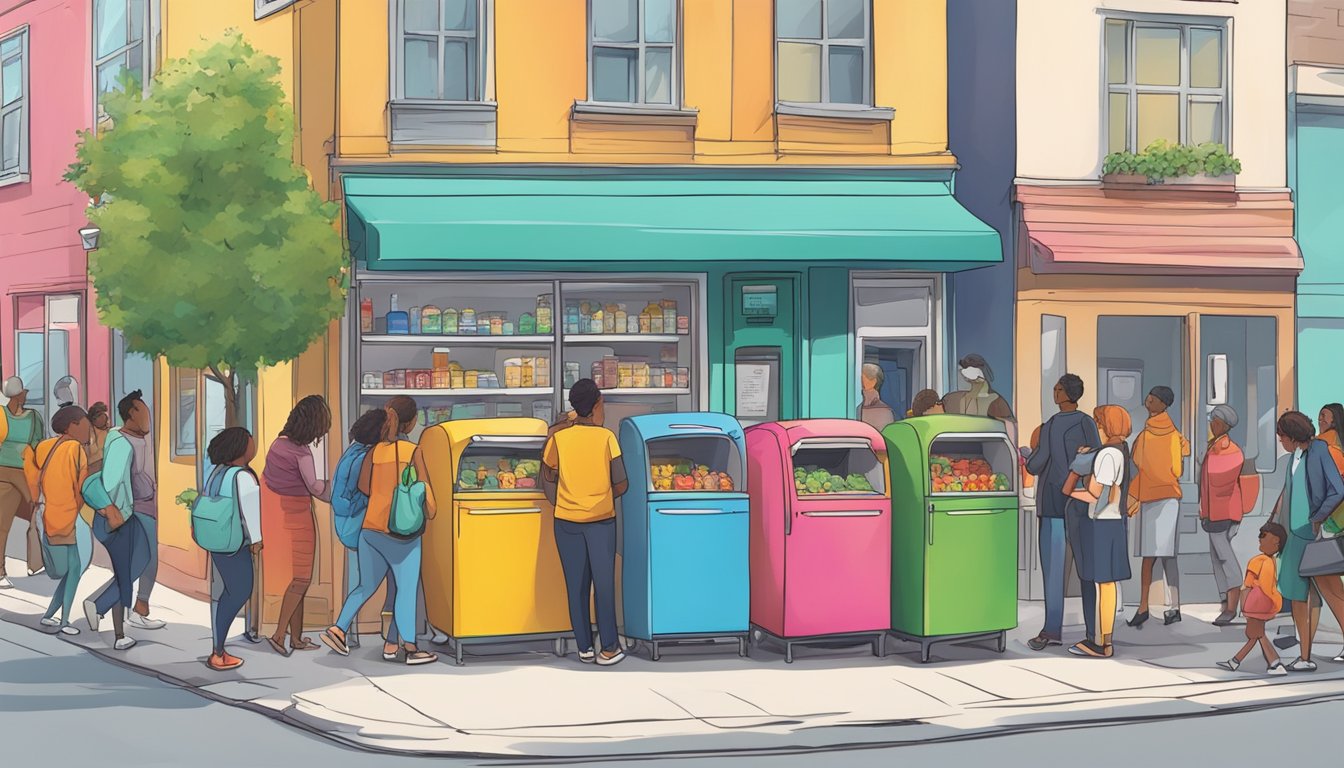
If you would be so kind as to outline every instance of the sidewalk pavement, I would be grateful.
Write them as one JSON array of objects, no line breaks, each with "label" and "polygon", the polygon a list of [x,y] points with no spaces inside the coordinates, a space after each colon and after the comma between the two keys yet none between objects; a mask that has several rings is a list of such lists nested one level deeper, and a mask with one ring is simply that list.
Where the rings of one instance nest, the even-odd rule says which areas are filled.
[{"label": "sidewalk pavement", "polygon": [[[1035,654],[1024,645],[1040,623],[1040,604],[1022,603],[1020,628],[1010,633],[1007,653],[994,653],[992,643],[934,647],[934,664],[919,664],[916,646],[888,639],[888,657],[878,660],[865,646],[848,649],[795,649],[796,663],[785,664],[780,650],[753,645],[750,658],[738,658],[735,647],[666,649],[659,663],[633,656],[615,668],[600,668],[550,654],[550,645],[469,648],[465,666],[455,667],[446,652],[438,665],[411,667],[384,662],[376,635],[345,659],[323,649],[286,658],[240,639],[241,622],[235,625],[229,650],[247,661],[239,670],[217,674],[203,665],[210,646],[207,605],[158,587],[152,613],[170,623],[164,630],[128,632],[140,642],[127,652],[112,651],[109,621],[100,635],[89,632],[78,605],[110,575],[95,566],[84,576],[77,604],[79,636],[63,638],[101,656],[219,700],[251,709],[352,746],[388,752],[567,759],[678,753],[771,752],[956,739],[1095,723],[1164,719],[1344,697],[1344,665],[1328,661],[1340,651],[1340,634],[1323,629],[1314,652],[1319,672],[1270,679],[1257,652],[1237,674],[1214,666],[1241,647],[1244,627],[1212,628],[1217,606],[1186,606],[1184,622],[1164,628],[1158,619],[1135,631],[1117,621],[1117,657],[1107,660],[1075,659],[1059,647]],[[0,592],[0,619],[48,633],[38,622],[56,583],[41,575],[13,579],[17,588]],[[15,561],[9,573],[24,572]]]}]

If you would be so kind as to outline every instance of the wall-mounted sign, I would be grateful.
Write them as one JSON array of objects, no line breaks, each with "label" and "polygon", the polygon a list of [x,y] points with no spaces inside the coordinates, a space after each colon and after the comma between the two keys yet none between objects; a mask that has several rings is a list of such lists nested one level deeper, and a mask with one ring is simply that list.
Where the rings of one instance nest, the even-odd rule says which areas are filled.
[{"label": "wall-mounted sign", "polygon": [[778,305],[777,296],[777,288],[773,285],[744,285],[742,289],[742,310],[745,317],[752,318],[776,318]]}]

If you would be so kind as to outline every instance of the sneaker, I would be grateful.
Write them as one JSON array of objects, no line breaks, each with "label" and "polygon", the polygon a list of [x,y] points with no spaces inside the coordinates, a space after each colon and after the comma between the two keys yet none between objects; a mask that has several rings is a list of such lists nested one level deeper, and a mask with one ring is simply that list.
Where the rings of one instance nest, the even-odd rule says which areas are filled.
[{"label": "sneaker", "polygon": [[[1239,670],[1241,662],[1234,658],[1228,660],[1217,662],[1217,666],[1226,670],[1235,672]],[[1280,663],[1278,666],[1283,667]]]},{"label": "sneaker", "polygon": [[46,570],[44,565],[36,570],[29,570],[28,576],[35,576],[41,574]]},{"label": "sneaker", "polygon": [[596,657],[595,651],[591,650],[581,651],[577,655],[581,663],[593,663]]},{"label": "sneaker", "polygon": [[618,664],[626,658],[626,654],[619,647],[614,650],[605,650],[598,654],[595,660],[597,665],[602,666],[612,666]]},{"label": "sneaker", "polygon": [[1331,661],[1335,663],[1344,663],[1344,650],[1341,650],[1340,654],[1332,658]]},{"label": "sneaker", "polygon": [[59,627],[62,623],[52,615],[41,619],[39,623],[43,626],[50,627]]},{"label": "sneaker", "polygon": [[1317,665],[1313,662],[1299,658],[1287,666],[1287,670],[1294,673],[1313,672],[1317,670]]},{"label": "sneaker", "polygon": [[100,617],[97,610],[95,600],[85,600],[83,604],[83,609],[86,620],[91,631],[95,633],[99,631]]},{"label": "sneaker", "polygon": [[164,628],[167,623],[161,620],[144,616],[132,611],[128,614],[127,623],[131,626],[139,629],[148,630],[156,630]]},{"label": "sneaker", "polygon": [[1287,676],[1288,671],[1281,661],[1277,661],[1268,667],[1267,674],[1271,676]]},{"label": "sneaker", "polygon": [[60,628],[60,633],[69,636],[75,636],[80,634],[80,629],[70,625],[66,625]]},{"label": "sneaker", "polygon": [[1044,633],[1042,633],[1037,636],[1029,640],[1027,644],[1030,649],[1034,651],[1042,651],[1051,646],[1058,646],[1062,644],[1060,639],[1052,637]]},{"label": "sneaker", "polygon": [[9,579],[6,575],[0,575],[0,590],[13,589],[14,587],[13,583]]},{"label": "sneaker", "polygon": [[114,645],[114,649],[120,651],[124,651],[128,650],[136,645],[136,639],[129,637],[124,637],[115,641]]}]

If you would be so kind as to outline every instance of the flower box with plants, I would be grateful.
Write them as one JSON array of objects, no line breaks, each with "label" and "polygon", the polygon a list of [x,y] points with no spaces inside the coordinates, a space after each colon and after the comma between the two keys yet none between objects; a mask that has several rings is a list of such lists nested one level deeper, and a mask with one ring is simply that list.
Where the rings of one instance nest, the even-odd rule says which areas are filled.
[{"label": "flower box with plants", "polygon": [[1157,139],[1139,153],[1119,152],[1108,154],[1103,161],[1103,182],[1108,185],[1152,185],[1169,184],[1235,187],[1235,175],[1241,171],[1241,162],[1228,152],[1224,145],[1217,143],[1207,143],[1196,145],[1180,145]]}]

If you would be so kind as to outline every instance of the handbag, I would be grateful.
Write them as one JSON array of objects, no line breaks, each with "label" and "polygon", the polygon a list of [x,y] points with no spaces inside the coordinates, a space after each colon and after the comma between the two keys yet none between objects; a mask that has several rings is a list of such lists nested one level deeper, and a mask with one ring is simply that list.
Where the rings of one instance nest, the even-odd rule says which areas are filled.
[{"label": "handbag", "polygon": [[1254,586],[1247,595],[1243,609],[1245,614],[1254,618],[1258,616],[1275,615],[1278,611],[1272,599],[1258,586]]},{"label": "handbag", "polygon": [[1331,538],[1317,538],[1306,545],[1298,571],[1299,575],[1306,578],[1325,576],[1344,575],[1344,538],[1333,537]]},{"label": "handbag", "polygon": [[[401,473],[393,495],[388,524],[389,533],[404,538],[414,538],[424,530],[426,522],[425,510],[427,490],[424,482],[418,480],[414,465],[409,463]],[[400,466],[399,455],[400,440],[397,444],[396,464]]]}]

